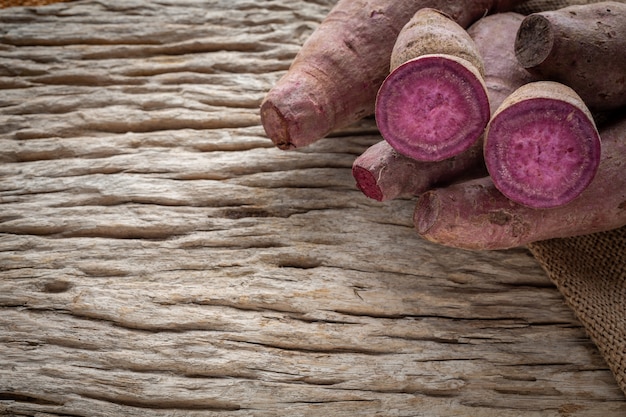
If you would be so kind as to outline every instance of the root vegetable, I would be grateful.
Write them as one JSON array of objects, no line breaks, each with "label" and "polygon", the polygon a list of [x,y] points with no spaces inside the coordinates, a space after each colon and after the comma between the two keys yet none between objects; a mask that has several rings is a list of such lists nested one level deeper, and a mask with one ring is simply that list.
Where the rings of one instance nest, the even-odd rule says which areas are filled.
[{"label": "root vegetable", "polygon": [[370,147],[354,161],[352,170],[357,186],[367,197],[379,201],[385,201],[397,198],[414,196],[436,186],[441,186],[456,180],[481,177],[487,174],[482,157],[482,144],[478,143],[464,152],[454,157],[442,161],[434,162],[417,161],[398,153],[389,143],[383,140]]},{"label": "root vegetable", "polygon": [[441,12],[427,7],[418,11],[402,29],[393,48],[391,58],[391,71],[382,84],[376,99],[375,114],[378,127],[383,138],[400,153],[420,161],[440,161],[461,153],[475,143],[482,134],[490,116],[488,97],[483,79],[484,65],[476,46],[466,30]]},{"label": "root vegetable", "polygon": [[287,72],[268,93],[261,104],[261,120],[267,136],[281,149],[290,149],[308,145],[329,134],[332,130],[346,126],[366,116],[373,114],[377,91],[389,72],[390,56],[399,31],[419,9],[426,7],[435,8],[446,13],[462,26],[466,27],[488,13],[509,10],[522,0],[481,0],[477,1],[427,0],[339,0],[324,20],[304,44]]},{"label": "root vegetable", "polygon": [[557,10],[531,14],[524,19],[520,28],[515,45],[516,56],[523,67],[542,77],[563,83],[574,89],[594,112],[615,109],[626,105],[626,5],[622,2],[601,2],[592,4],[572,6]]},{"label": "root vegetable", "polygon": [[[440,186],[450,182],[487,174],[483,161],[482,140],[467,150],[451,158],[436,162],[417,161],[399,153],[384,140],[365,150],[353,163],[353,175],[360,190],[368,197],[380,201],[384,201],[400,197],[408,197],[420,194],[435,186]],[[533,76],[521,67],[514,54],[513,49],[517,30],[524,16],[513,12],[492,14],[482,18],[468,28],[468,32],[474,41],[479,53],[482,57],[485,65],[484,78],[492,112],[500,106],[504,99],[519,87],[534,80]]]},{"label": "root vegetable", "polygon": [[426,239],[443,245],[466,249],[483,250],[507,249],[546,239],[569,237],[614,229],[626,225],[626,176],[623,171],[626,166],[626,117],[600,130],[604,148],[600,165],[594,180],[582,194],[567,205],[549,209],[535,209],[514,202],[502,194],[488,177],[429,191],[419,197],[414,213],[414,225],[420,236]]},{"label": "root vegetable", "polygon": [[517,203],[536,208],[548,208],[567,204],[581,193],[589,184],[596,173],[600,159],[600,138],[593,117],[581,99],[571,88],[559,83],[548,81],[541,81],[525,84],[508,97],[495,112],[486,129],[484,140],[485,163],[495,186],[506,196]]},{"label": "root vegetable", "polygon": [[495,14],[483,17],[467,29],[468,33],[472,38],[485,65],[484,79],[490,104],[490,111],[492,115],[508,96],[521,86],[538,79],[523,68],[516,58],[514,51],[514,46],[519,27],[526,16],[518,13],[509,12]]}]

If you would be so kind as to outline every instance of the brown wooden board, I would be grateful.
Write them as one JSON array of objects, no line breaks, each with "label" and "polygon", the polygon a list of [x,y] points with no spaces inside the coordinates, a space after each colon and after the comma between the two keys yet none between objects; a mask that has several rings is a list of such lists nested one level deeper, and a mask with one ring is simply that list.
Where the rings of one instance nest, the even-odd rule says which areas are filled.
[{"label": "brown wooden board", "polygon": [[86,0],[34,8],[11,8],[0,11],[0,414],[12,416],[498,416],[624,416],[626,401],[601,356],[540,266],[525,248],[492,252],[470,252],[441,247],[418,239],[411,225],[412,199],[378,203],[364,197],[356,188],[349,169],[355,157],[380,138],[371,119],[306,148],[287,152],[274,148],[259,123],[258,106],[265,93],[285,71],[304,40],[329,10],[331,1]]}]

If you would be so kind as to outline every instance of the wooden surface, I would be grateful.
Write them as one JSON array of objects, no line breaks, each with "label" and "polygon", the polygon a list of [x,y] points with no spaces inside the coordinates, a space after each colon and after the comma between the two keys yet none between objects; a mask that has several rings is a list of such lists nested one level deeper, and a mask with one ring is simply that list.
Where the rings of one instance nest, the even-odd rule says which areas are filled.
[{"label": "wooden surface", "polygon": [[376,203],[357,192],[350,171],[353,158],[379,139],[371,119],[300,151],[286,152],[274,149],[259,124],[258,107],[264,94],[288,66],[301,43],[329,9],[330,1],[168,0],[110,0],[63,3],[42,8],[15,8],[0,10],[0,415],[22,416],[625,416],[626,401],[601,357],[540,267],[524,248],[499,252],[466,252],[435,246],[417,238],[410,223],[414,200]]}]

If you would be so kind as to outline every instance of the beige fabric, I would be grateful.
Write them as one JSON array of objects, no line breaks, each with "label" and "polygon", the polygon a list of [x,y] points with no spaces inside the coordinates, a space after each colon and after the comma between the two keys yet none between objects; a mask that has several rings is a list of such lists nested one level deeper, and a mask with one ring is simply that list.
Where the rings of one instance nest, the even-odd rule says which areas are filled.
[{"label": "beige fabric", "polygon": [[586,329],[587,333],[597,346],[613,373],[620,388],[626,393],[626,226],[612,231],[577,237],[537,242],[529,245],[530,250],[546,271]]}]

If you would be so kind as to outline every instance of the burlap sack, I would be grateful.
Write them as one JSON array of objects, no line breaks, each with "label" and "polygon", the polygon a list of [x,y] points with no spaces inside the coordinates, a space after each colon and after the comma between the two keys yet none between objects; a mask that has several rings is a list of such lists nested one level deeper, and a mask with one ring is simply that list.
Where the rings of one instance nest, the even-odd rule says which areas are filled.
[{"label": "burlap sack", "polygon": [[626,226],[619,229],[601,233],[563,239],[556,239],[530,244],[529,248],[561,293],[580,321],[606,361],[622,391],[626,394]]}]

